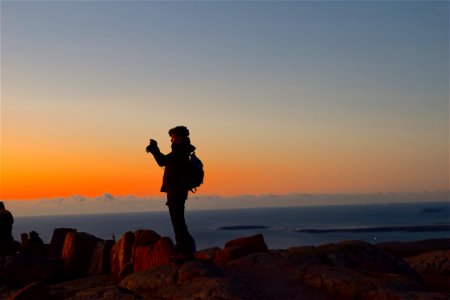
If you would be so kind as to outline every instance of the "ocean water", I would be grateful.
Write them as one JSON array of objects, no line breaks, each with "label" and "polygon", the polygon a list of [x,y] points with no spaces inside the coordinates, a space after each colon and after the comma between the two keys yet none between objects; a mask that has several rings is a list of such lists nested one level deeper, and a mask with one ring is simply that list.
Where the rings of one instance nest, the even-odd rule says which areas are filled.
[{"label": "ocean water", "polygon": [[[386,204],[296,207],[239,209],[200,211],[186,211],[186,219],[189,229],[197,244],[198,250],[216,246],[222,247],[226,241],[240,237],[262,233],[266,242],[271,249],[276,249],[307,245],[317,245],[336,242],[343,240],[361,240],[372,243],[392,241],[410,241],[434,238],[450,238],[450,231],[431,231],[409,232],[397,230],[386,232],[339,232],[315,233],[297,232],[303,229],[334,229],[386,227],[401,226],[421,226],[450,224],[450,202],[432,203]],[[173,234],[168,211],[162,212],[149,212],[110,214],[22,217],[16,217],[13,229],[13,236],[20,242],[20,233],[36,230],[46,243],[50,242],[54,228],[74,228],[79,231],[89,233],[103,239],[110,239],[114,236],[118,239],[127,231],[133,231],[139,229],[152,229],[161,235],[173,238]],[[219,228],[229,226],[262,226],[266,228],[254,228],[239,230],[223,230]]]}]

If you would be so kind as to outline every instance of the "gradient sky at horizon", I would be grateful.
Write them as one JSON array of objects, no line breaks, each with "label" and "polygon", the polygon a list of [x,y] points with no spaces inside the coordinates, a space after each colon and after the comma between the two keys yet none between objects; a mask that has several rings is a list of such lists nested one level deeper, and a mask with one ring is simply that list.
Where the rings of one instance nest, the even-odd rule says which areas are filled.
[{"label": "gradient sky at horizon", "polygon": [[427,190],[449,190],[449,3],[445,1],[356,2],[352,1],[318,2],[252,2],[211,2],[83,1],[43,2],[1,1],[1,181],[0,200],[34,199],[80,195],[92,197],[105,194],[145,196],[158,195],[163,171],[144,150],[150,138],[156,139],[164,153],[171,149],[167,129],[182,124],[189,127],[192,141],[205,164],[206,178],[201,194],[230,195],[248,194],[413,192]]}]

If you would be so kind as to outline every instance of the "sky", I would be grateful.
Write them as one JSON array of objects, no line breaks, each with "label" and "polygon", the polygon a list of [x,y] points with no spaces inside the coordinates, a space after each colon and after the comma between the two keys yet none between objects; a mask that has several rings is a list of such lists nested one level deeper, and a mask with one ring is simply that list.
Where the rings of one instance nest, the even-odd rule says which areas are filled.
[{"label": "sky", "polygon": [[205,164],[205,183],[199,188],[198,197],[234,198],[240,196],[319,194],[341,195],[385,193],[418,193],[449,190],[449,1],[244,1],[7,1],[1,0],[1,170],[0,199],[4,201],[48,201],[121,198],[158,199],[164,196],[159,191],[163,171],[145,151],[150,138],[156,139],[164,154],[170,151],[169,129],[178,125],[188,126],[197,154]]}]

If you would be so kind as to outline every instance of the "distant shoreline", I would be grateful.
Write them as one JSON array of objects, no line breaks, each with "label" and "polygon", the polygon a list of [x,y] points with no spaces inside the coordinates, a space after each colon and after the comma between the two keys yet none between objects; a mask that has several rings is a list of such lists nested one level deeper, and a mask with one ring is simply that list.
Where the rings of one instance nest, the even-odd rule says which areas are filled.
[{"label": "distant shoreline", "polygon": [[270,227],[259,225],[239,225],[235,226],[223,226],[218,228],[218,230],[244,230],[261,229],[266,229],[270,228]]},{"label": "distant shoreline", "polygon": [[[334,228],[320,229],[314,228],[302,229],[298,229],[292,230],[293,232],[306,233],[318,234],[325,233],[359,233],[382,232],[445,232],[450,232],[450,224],[440,224],[438,225],[432,225],[410,226],[398,226],[376,227],[354,228]],[[242,230],[265,229],[271,229],[271,227],[260,225],[237,225],[235,226],[223,226],[218,228],[218,230]]]},{"label": "distant shoreline", "polygon": [[382,232],[393,232],[397,231],[404,232],[437,232],[448,231],[450,234],[450,224],[445,224],[443,225],[434,225],[412,226],[398,226],[378,227],[356,228],[348,228],[326,229],[298,229],[294,232],[309,233],[359,233]]}]

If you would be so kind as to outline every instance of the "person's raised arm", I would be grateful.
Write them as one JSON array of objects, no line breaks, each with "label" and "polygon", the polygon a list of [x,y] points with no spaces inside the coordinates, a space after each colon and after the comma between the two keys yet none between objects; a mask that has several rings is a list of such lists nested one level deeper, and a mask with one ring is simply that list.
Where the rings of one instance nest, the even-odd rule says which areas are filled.
[{"label": "person's raised arm", "polygon": [[146,152],[149,153],[151,153],[154,157],[158,165],[162,167],[167,165],[167,162],[166,155],[162,154],[160,151],[156,141],[152,139],[151,138],[150,143],[146,148]]}]

